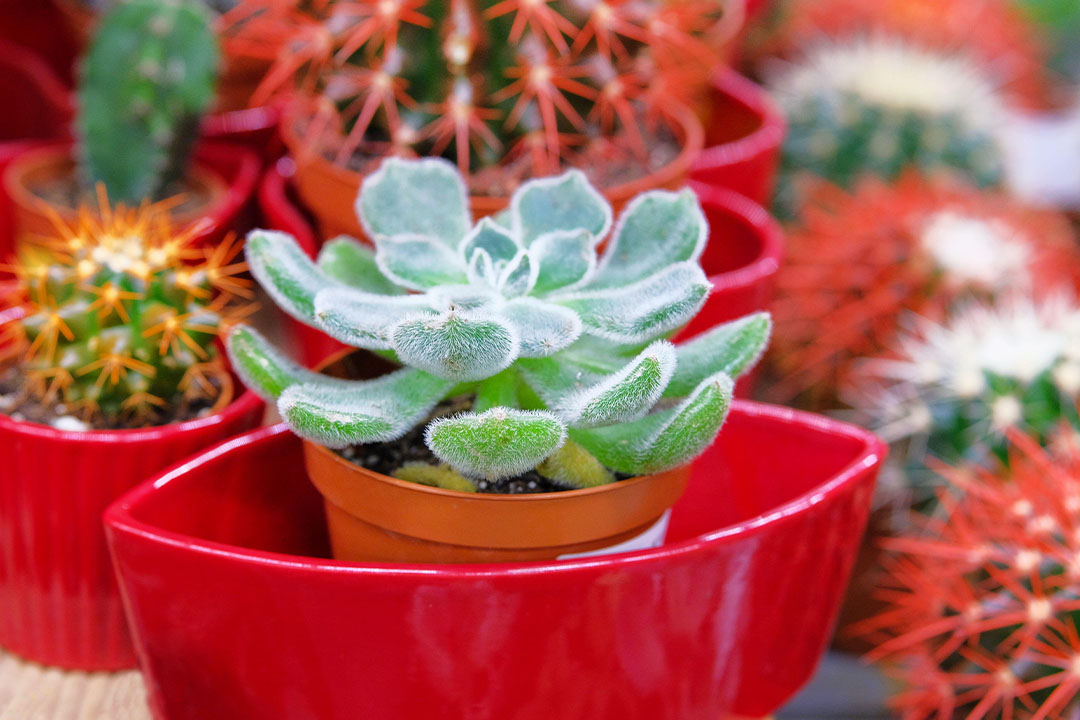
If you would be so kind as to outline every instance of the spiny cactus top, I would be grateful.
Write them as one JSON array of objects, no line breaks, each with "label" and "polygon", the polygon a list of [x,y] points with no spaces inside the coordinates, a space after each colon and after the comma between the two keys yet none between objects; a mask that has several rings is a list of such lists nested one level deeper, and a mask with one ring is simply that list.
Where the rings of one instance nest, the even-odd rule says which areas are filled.
[{"label": "spiny cactus top", "polygon": [[1011,433],[1012,446],[1008,468],[948,467],[941,471],[947,483],[940,491],[946,511],[883,543],[890,554],[883,564],[888,575],[880,582],[881,614],[850,629],[879,645],[869,657],[887,662],[886,671],[901,680],[894,706],[904,717],[983,720],[987,718],[1070,718],[1080,694],[1077,672],[1080,644],[1080,444],[1072,431],[1056,435],[1047,450],[1020,433]]},{"label": "spiny cactus top", "polygon": [[217,397],[225,370],[215,342],[224,320],[241,311],[234,298],[250,295],[250,281],[235,276],[246,268],[233,260],[240,247],[228,240],[209,252],[188,247],[199,227],[173,233],[165,207],[144,205],[136,210],[119,205],[112,209],[103,191],[99,199],[100,215],[83,207],[78,225],[69,227],[56,217],[57,233],[44,244],[45,259],[15,266],[27,311],[25,318],[4,328],[25,388],[40,401],[72,415],[100,421],[106,426],[152,424],[189,400]]},{"label": "spiny cactus top", "polygon": [[229,16],[239,23],[291,22],[298,28],[288,53],[270,73],[254,103],[295,74],[302,89],[319,91],[326,103],[307,129],[312,142],[322,148],[336,143],[337,161],[344,164],[358,151],[376,159],[388,153],[454,157],[462,173],[493,165],[523,164],[538,175],[557,171],[563,158],[594,150],[601,136],[609,159],[621,150],[647,156],[643,119],[702,87],[717,60],[717,54],[731,23],[722,0],[598,0],[582,3],[560,0],[409,0],[296,2],[267,0],[245,0]]},{"label": "spiny cactus top", "polygon": [[103,17],[81,68],[76,126],[81,173],[87,187],[92,188],[99,182],[104,183],[114,201],[136,204],[144,199],[159,200],[168,195],[185,172],[204,112],[213,101],[219,57],[217,42],[206,7],[194,0],[123,0]]},{"label": "spiny cactus top", "polygon": [[1015,427],[1042,439],[1064,422],[1078,424],[1077,404],[1080,399],[1080,308],[1070,299],[1060,294],[1038,302],[1022,296],[1010,296],[993,305],[971,303],[955,311],[944,324],[922,321],[899,338],[894,354],[867,361],[861,369],[861,380],[852,393],[852,402],[887,440],[905,442],[905,451],[896,456],[906,462],[910,483],[919,485],[925,472],[918,472],[927,455],[948,461],[991,462],[993,452],[1003,452],[1003,432]]},{"label": "spiny cactus top", "polygon": [[848,189],[867,172],[891,180],[910,166],[926,171],[948,170],[980,186],[998,185],[1002,177],[1001,156],[993,133],[1003,117],[1002,103],[990,81],[979,66],[961,56],[920,49],[889,38],[860,38],[843,41],[823,42],[806,51],[805,56],[775,72],[771,85],[788,118],[789,128],[782,151],[781,172],[776,200],[779,210],[787,219],[797,219],[803,197],[799,180],[817,177]]},{"label": "spiny cactus top", "polygon": [[[779,375],[772,389],[779,400],[829,403],[835,399],[837,389],[850,382],[853,364],[861,357],[879,354],[893,346],[905,310],[938,320],[959,298],[990,298],[1016,290],[1048,291],[1077,285],[1080,275],[1080,255],[1069,221],[1060,213],[1030,206],[999,193],[986,191],[909,171],[893,184],[867,177],[850,193],[834,188],[820,188],[808,198],[802,225],[789,234],[788,255],[778,278],[778,292],[773,307],[777,324],[774,355]],[[823,329],[821,317],[830,318]]]},{"label": "spiny cactus top", "polygon": [[237,328],[228,339],[233,364],[252,387],[277,400],[283,417],[299,435],[332,447],[397,439],[424,420],[442,399],[473,395],[472,411],[428,424],[424,440],[435,456],[467,478],[497,479],[517,476],[542,464],[564,485],[577,486],[613,480],[604,468],[628,474],[652,473],[688,462],[711,443],[725,417],[731,399],[732,378],[751,367],[765,347],[770,329],[769,315],[759,313],[719,327],[677,347],[663,339],[690,320],[703,305],[710,286],[697,262],[707,237],[707,225],[693,192],[651,192],[634,199],[614,226],[610,207],[579,171],[524,183],[505,214],[471,223],[462,177],[445,160],[389,160],[364,183],[356,206],[363,226],[375,243],[374,251],[348,238],[329,242],[314,265],[288,235],[257,230],[248,237],[247,258],[254,275],[284,310],[348,344],[389,354],[405,367],[389,375],[367,383],[330,379],[293,367],[248,328]]}]

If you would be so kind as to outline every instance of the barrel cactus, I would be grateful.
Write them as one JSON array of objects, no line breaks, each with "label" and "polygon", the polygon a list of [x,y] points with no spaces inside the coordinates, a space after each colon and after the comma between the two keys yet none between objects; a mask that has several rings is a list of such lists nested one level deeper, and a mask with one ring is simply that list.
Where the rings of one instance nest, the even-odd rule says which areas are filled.
[{"label": "barrel cactus", "polygon": [[196,400],[210,407],[228,382],[228,375],[216,343],[225,321],[237,318],[248,305],[237,300],[251,295],[250,280],[238,276],[246,268],[235,260],[240,246],[230,240],[207,252],[189,246],[194,230],[175,232],[170,227],[167,209],[157,206],[111,208],[103,193],[97,215],[84,207],[77,227],[60,226],[45,245],[47,261],[27,261],[14,266],[21,285],[18,295],[26,311],[21,321],[9,323],[7,347],[26,392],[58,414],[78,417],[104,427],[156,424],[163,417]]},{"label": "barrel cactus", "polygon": [[797,219],[803,203],[804,185],[820,178],[846,189],[867,173],[891,180],[911,166],[926,172],[949,171],[980,186],[992,186],[1002,182],[1002,157],[994,133],[1003,116],[1003,105],[991,80],[974,64],[963,56],[922,49],[891,38],[876,37],[822,42],[810,48],[800,60],[785,65],[775,73],[770,83],[788,119],[789,131],[782,150],[780,178],[776,197],[777,210],[788,219]]},{"label": "barrel cactus", "polygon": [[135,204],[146,198],[157,200],[167,196],[183,175],[199,131],[201,118],[214,98],[219,53],[210,15],[201,3],[190,0],[124,0],[104,15],[81,68],[76,126],[81,173],[86,186],[92,188],[99,182],[104,183],[114,201]]},{"label": "barrel cactus", "polygon": [[408,479],[460,488],[464,481],[495,481],[535,470],[562,487],[579,487],[613,482],[615,475],[653,473],[687,463],[711,443],[724,421],[731,401],[733,379],[753,365],[765,347],[772,324],[762,312],[720,326],[676,347],[665,338],[698,313],[711,287],[698,263],[708,233],[705,219],[692,191],[647,193],[633,200],[614,226],[610,207],[579,171],[523,183],[505,214],[471,223],[463,178],[447,160],[387,160],[363,183],[356,209],[375,250],[348,238],[331,241],[313,264],[288,235],[256,230],[247,238],[247,258],[253,274],[283,310],[349,345],[382,353],[401,363],[401,369],[372,381],[347,381],[314,374],[288,362],[249,327],[236,327],[227,341],[234,366],[250,386],[276,402],[283,417],[298,435],[332,448],[397,439],[427,419],[439,402],[461,396],[472,398],[469,411],[428,423],[422,440],[448,473],[409,470]]},{"label": "barrel cactus", "polygon": [[899,338],[894,353],[864,362],[850,402],[864,414],[866,421],[899,449],[896,455],[918,502],[934,499],[928,489],[935,477],[925,467],[927,455],[948,462],[967,461],[989,465],[1004,457],[1006,432],[1016,428],[1042,441],[1063,424],[1078,425],[1077,404],[1080,399],[1080,307],[1063,294],[1037,301],[1025,296],[1010,296],[992,305],[976,301],[956,310],[943,324],[922,320]]},{"label": "barrel cactus", "polygon": [[647,122],[669,110],[672,100],[686,100],[707,81],[734,16],[726,14],[723,0],[646,0],[642,2],[592,2],[512,0],[389,0],[382,2],[281,3],[268,0],[245,0],[229,15],[238,24],[287,22],[296,27],[294,36],[252,102],[258,103],[290,81],[319,97],[304,131],[310,145],[319,152],[329,152],[341,164],[373,166],[386,154],[453,157],[463,174],[497,165],[516,175],[555,173],[566,159],[592,154],[610,160],[625,156],[656,162],[656,143],[647,143],[649,131],[665,139],[670,133]]}]

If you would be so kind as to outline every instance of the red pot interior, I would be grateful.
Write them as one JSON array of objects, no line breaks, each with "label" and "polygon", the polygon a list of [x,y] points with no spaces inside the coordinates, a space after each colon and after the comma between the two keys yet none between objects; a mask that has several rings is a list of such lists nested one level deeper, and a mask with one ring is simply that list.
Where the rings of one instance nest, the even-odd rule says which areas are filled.
[{"label": "red pot interior", "polygon": [[496,565],[357,565],[329,560],[321,499],[304,475],[299,441],[281,426],[265,428],[222,444],[133,491],[106,511],[107,530],[153,706],[159,720],[352,719],[356,717],[439,720],[579,720],[699,720],[735,714],[759,718],[777,709],[808,679],[827,641],[865,524],[873,483],[885,449],[878,439],[857,428],[786,409],[739,401],[717,443],[693,465],[690,486],[674,511],[666,545],[657,549],[584,560]]},{"label": "red pot interior", "polygon": [[768,205],[772,195],[780,149],[787,128],[782,113],[761,87],[730,69],[724,69],[714,77],[712,86],[711,123],[706,129],[705,149],[701,152],[691,169],[690,181],[734,190],[763,205]]},{"label": "red pot interior", "polygon": [[228,142],[243,146],[257,153],[264,162],[268,162],[282,154],[283,146],[278,135],[278,124],[281,114],[281,108],[275,105],[242,109],[218,113],[205,117],[202,124],[202,136],[208,140]]},{"label": "red pot interior", "polygon": [[[73,111],[67,89],[49,66],[32,52],[20,46],[0,39],[0,108],[0,141],[10,140],[59,138],[68,136]],[[7,7],[0,2],[0,16]],[[6,26],[9,20],[0,21],[0,27]]]}]

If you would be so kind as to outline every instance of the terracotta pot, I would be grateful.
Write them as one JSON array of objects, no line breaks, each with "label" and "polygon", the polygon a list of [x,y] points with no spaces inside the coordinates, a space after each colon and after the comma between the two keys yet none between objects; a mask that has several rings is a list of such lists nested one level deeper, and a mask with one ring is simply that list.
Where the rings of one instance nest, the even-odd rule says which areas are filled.
[{"label": "terracotta pot", "polygon": [[[297,165],[296,188],[300,198],[313,214],[323,237],[330,238],[343,234],[363,239],[364,234],[356,217],[354,206],[363,178],[362,174],[338,166],[318,153],[308,151],[296,129],[304,105],[294,101],[287,110],[281,124],[283,141]],[[703,132],[699,119],[687,108],[675,107],[670,110],[670,121],[681,141],[681,151],[671,163],[655,173],[605,190],[604,194],[617,212],[628,200],[644,191],[660,188],[674,189],[684,185],[691,165],[703,146]],[[496,214],[507,206],[510,197],[471,196],[470,203],[474,218]]]},{"label": "terracotta pot", "polygon": [[[211,244],[220,240],[227,232],[234,231],[243,234],[254,224],[254,209],[251,202],[259,176],[260,161],[250,150],[230,145],[205,143],[196,150],[190,181],[209,197],[206,202],[188,210],[174,213],[173,220],[178,227],[185,227],[195,222],[209,220],[205,230],[197,236],[196,244]],[[12,220],[16,247],[22,243],[22,238],[32,235],[47,235],[55,232],[52,221],[43,211],[38,189],[70,177],[76,171],[70,142],[29,149],[10,162],[3,175],[3,188],[12,205]],[[73,223],[77,217],[76,208],[53,207],[62,217]]]},{"label": "terracotta pot", "polygon": [[623,554],[561,561],[476,565],[359,564],[330,560],[322,500],[305,475],[301,442],[283,426],[265,428],[227,442],[140,486],[106,511],[107,529],[155,718],[164,720],[353,720],[358,717],[400,720],[709,720],[733,714],[760,718],[779,708],[808,679],[825,647],[865,522],[883,444],[861,429],[791,410],[737,401],[720,439],[692,465],[688,488],[674,508],[665,546]]},{"label": "terracotta pot", "polygon": [[72,116],[72,109],[69,92],[60,80],[45,62],[23,47],[0,40],[0,107],[5,108],[0,114],[0,141],[60,138],[67,137]]},{"label": "terracotta pot", "polygon": [[[308,476],[323,495],[334,558],[358,562],[416,562],[449,563],[514,562],[555,559],[562,556],[596,551],[629,542],[648,542],[645,537],[662,536],[667,512],[683,492],[688,480],[687,468],[633,478],[597,488],[548,493],[508,495],[451,491],[403,481],[363,468],[322,446],[305,441],[304,452]],[[368,352],[346,349],[330,357],[316,369],[333,376],[369,380],[393,369],[393,365]]]},{"label": "terracotta pot", "polygon": [[213,415],[182,423],[140,430],[69,432],[0,415],[0,454],[5,464],[0,483],[0,647],[33,662],[80,670],[115,670],[133,666],[135,662],[101,525],[101,513],[113,500],[149,476],[206,447],[260,425],[264,405],[253,393],[247,392]]},{"label": "terracotta pot", "polygon": [[705,147],[693,164],[690,175],[691,180],[702,184],[735,190],[765,207],[771,203],[780,150],[786,130],[786,123],[780,110],[761,87],[730,69],[723,69],[714,76],[712,91],[712,119],[706,126]]}]

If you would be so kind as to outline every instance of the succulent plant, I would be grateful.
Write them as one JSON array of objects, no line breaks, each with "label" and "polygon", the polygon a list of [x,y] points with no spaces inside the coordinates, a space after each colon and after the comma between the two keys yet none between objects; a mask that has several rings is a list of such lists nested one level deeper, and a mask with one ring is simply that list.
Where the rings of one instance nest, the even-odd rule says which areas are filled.
[{"label": "succulent plant", "polygon": [[125,0],[108,11],[99,25],[81,69],[76,126],[81,173],[87,188],[103,182],[115,202],[136,204],[147,198],[154,200],[163,199],[185,171],[197,136],[202,116],[213,100],[219,56],[217,42],[206,7],[192,0]]},{"label": "succulent plant", "polygon": [[977,185],[994,186],[1002,180],[1001,152],[993,133],[1003,117],[1002,103],[992,82],[977,65],[962,56],[919,48],[895,39],[876,37],[822,42],[807,50],[803,57],[776,70],[770,84],[788,119],[788,133],[782,149],[780,174],[775,200],[777,211],[788,220],[798,219],[807,183],[820,179],[848,189],[867,173],[891,180],[911,166],[928,173],[948,171]]},{"label": "succulent plant", "polygon": [[1047,290],[1080,285],[1080,257],[1068,219],[1055,211],[1032,207],[997,192],[990,192],[909,171],[893,184],[866,177],[850,193],[833,187],[821,187],[808,198],[801,224],[789,233],[787,258],[778,278],[777,297],[773,306],[778,329],[771,354],[778,376],[771,390],[776,399],[788,402],[797,397],[804,405],[833,408],[839,390],[851,383],[853,369],[859,358],[881,354],[894,346],[905,311],[940,321],[949,307],[965,298],[990,299],[1015,290]]},{"label": "succulent plant", "polygon": [[723,0],[666,0],[573,2],[569,0],[451,0],[443,3],[418,0],[292,2],[245,0],[230,14],[235,23],[292,24],[296,28],[293,40],[252,101],[258,103],[293,79],[303,90],[318,92],[321,101],[306,130],[310,146],[320,151],[332,150],[340,164],[348,163],[358,151],[375,161],[387,154],[452,156],[463,173],[499,164],[520,174],[556,172],[564,159],[597,152],[610,159],[620,153],[648,159],[648,121],[665,112],[673,99],[686,100],[703,87],[718,58],[719,47],[731,25]]},{"label": "succulent plant", "polygon": [[[375,250],[348,238],[331,241],[313,264],[288,235],[256,230],[247,238],[247,258],[253,274],[283,310],[347,344],[387,354],[403,367],[374,381],[349,381],[320,376],[291,364],[251,329],[238,326],[227,342],[234,366],[252,388],[275,400],[286,422],[301,436],[333,448],[397,439],[427,419],[441,400],[471,395],[471,411],[428,423],[423,439],[435,457],[464,479],[498,480],[536,469],[554,482],[573,487],[613,481],[612,471],[629,474],[653,473],[687,463],[712,442],[725,418],[731,400],[732,379],[754,364],[768,340],[770,316],[760,312],[718,327],[676,347],[664,339],[695,316],[711,288],[697,262],[707,237],[706,221],[693,193],[654,191],[635,198],[613,226],[611,208],[579,171],[526,182],[515,193],[507,213],[472,224],[463,179],[451,164],[441,159],[410,161],[391,158],[363,182],[356,209]],[[406,478],[439,483],[440,477],[429,470]]]},{"label": "succulent plant", "polygon": [[1049,450],[1021,432],[1010,432],[1010,463],[992,469],[965,464],[940,470],[948,484],[939,491],[944,512],[933,518],[920,517],[906,534],[883,541],[889,555],[878,594],[885,606],[879,615],[850,629],[878,645],[869,657],[886,662],[903,684],[892,703],[901,717],[946,720],[1000,718],[1039,720],[1073,717],[1080,694],[1080,563],[1080,442],[1072,429],[1054,435]]},{"label": "succulent plant", "polygon": [[1080,308],[1062,294],[1038,301],[1022,296],[1009,296],[992,305],[974,302],[956,309],[942,325],[923,319],[898,339],[895,353],[866,361],[860,369],[861,382],[852,393],[851,402],[884,438],[900,447],[908,483],[914,487],[916,503],[933,499],[926,488],[935,478],[925,467],[926,455],[948,462],[966,461],[991,465],[1005,454],[1005,432],[1016,427],[1041,441],[1062,424],[1078,425],[1077,403],[1080,398]]},{"label": "succulent plant", "polygon": [[44,241],[44,261],[30,260],[14,265],[26,314],[5,328],[8,340],[0,343],[13,358],[25,390],[41,402],[67,414],[98,418],[109,426],[133,421],[152,424],[160,415],[194,399],[216,400],[226,371],[215,342],[225,321],[238,318],[243,310],[236,298],[251,296],[250,281],[238,276],[246,266],[233,260],[241,248],[230,239],[210,251],[189,246],[199,226],[178,233],[171,230],[167,208],[154,204],[132,209],[119,204],[112,209],[101,187],[100,211],[81,210],[78,225],[69,227],[56,217],[56,235]]}]

